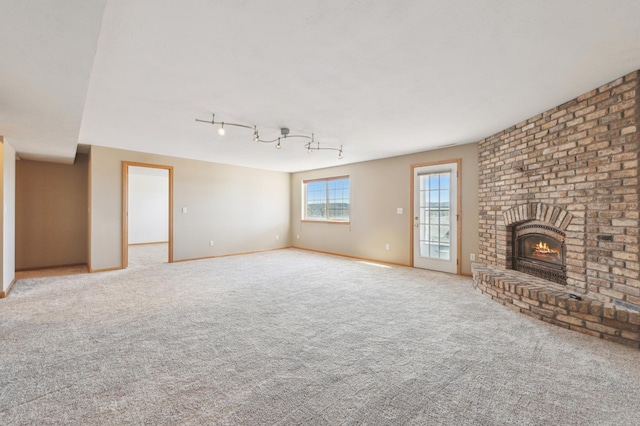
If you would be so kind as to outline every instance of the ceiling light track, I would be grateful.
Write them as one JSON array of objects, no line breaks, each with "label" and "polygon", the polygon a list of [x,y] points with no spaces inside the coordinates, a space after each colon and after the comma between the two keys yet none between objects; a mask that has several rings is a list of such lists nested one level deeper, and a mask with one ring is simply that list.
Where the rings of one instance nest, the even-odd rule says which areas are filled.
[{"label": "ceiling light track", "polygon": [[257,126],[253,126],[244,124],[219,121],[215,121],[215,114],[212,114],[212,118],[210,121],[198,119],[196,117],[195,121],[215,125],[220,125],[217,132],[222,136],[226,134],[226,127],[238,127],[253,130],[253,141],[257,143],[275,143],[275,149],[281,149],[282,145],[281,143],[283,139],[300,138],[310,140],[304,146],[308,153],[324,150],[338,151],[338,159],[343,159],[343,150],[342,145],[338,148],[324,145],[322,147],[320,142],[315,140],[314,134],[312,132],[311,136],[306,135],[290,134],[290,130],[285,127],[279,129],[281,133],[279,137],[272,139],[262,139],[259,134]]}]

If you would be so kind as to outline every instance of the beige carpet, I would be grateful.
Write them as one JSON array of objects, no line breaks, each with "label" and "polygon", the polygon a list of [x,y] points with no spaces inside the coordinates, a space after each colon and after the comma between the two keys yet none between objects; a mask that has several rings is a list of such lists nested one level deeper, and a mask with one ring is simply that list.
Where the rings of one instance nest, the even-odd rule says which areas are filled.
[{"label": "beige carpet", "polygon": [[171,264],[139,265],[124,271],[19,280],[8,298],[0,301],[0,424],[264,424],[268,425],[295,424],[332,425],[353,424],[586,425],[627,425],[640,423],[640,351],[548,325],[508,310],[473,290],[468,278],[402,267],[386,267],[356,260],[290,249],[249,255]]},{"label": "beige carpet", "polygon": [[168,243],[155,243],[151,244],[144,244],[128,245],[128,258],[129,268],[133,268],[156,265],[168,262]]}]

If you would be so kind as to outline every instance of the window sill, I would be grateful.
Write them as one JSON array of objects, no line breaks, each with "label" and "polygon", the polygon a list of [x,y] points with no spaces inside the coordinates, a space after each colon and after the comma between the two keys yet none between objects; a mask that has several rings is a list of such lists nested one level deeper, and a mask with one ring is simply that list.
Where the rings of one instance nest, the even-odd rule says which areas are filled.
[{"label": "window sill", "polygon": [[302,219],[301,222],[304,223],[319,223],[332,224],[336,224],[349,225],[351,221],[340,221],[320,220],[316,220]]}]

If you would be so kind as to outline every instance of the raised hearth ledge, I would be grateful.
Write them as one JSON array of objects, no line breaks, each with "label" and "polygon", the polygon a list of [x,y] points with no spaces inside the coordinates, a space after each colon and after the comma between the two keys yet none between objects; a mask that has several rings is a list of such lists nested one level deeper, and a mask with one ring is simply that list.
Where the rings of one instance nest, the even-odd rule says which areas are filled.
[{"label": "raised hearth ledge", "polygon": [[605,303],[580,294],[581,300],[573,299],[564,286],[514,270],[500,269],[482,264],[474,263],[472,267],[474,287],[501,304],[529,316],[572,330],[637,348],[640,348],[640,312],[630,310],[612,303]]}]

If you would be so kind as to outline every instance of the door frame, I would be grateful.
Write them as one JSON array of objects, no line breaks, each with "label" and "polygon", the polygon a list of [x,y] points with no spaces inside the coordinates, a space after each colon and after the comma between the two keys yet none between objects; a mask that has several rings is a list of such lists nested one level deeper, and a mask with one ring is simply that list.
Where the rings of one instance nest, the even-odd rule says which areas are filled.
[{"label": "door frame", "polygon": [[415,164],[410,165],[410,180],[411,184],[409,225],[410,229],[410,266],[414,268],[414,233],[415,235],[414,227],[415,197],[415,181],[414,177],[416,168],[441,165],[446,164],[457,164],[456,186],[457,190],[456,203],[456,228],[457,232],[456,239],[457,248],[456,253],[456,274],[460,276],[461,272],[461,212],[461,158],[446,160]]},{"label": "door frame", "polygon": [[148,168],[164,169],[168,170],[168,259],[168,263],[174,263],[173,252],[173,191],[174,185],[173,166],[124,161],[122,161],[122,257],[121,264],[123,269],[128,268],[128,193],[129,171],[129,166]]}]

